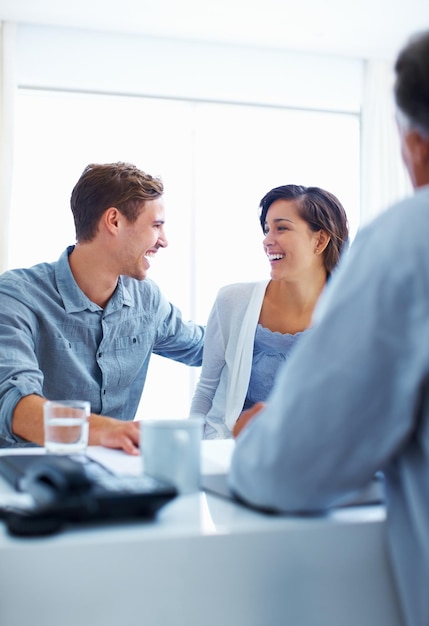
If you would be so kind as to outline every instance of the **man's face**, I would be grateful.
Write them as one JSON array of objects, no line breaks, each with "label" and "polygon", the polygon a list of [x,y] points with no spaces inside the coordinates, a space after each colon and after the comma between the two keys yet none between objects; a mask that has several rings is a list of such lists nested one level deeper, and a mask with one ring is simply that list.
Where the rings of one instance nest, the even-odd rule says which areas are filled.
[{"label": "man's face", "polygon": [[159,198],[145,202],[143,209],[135,222],[131,223],[122,215],[118,255],[120,267],[118,273],[139,280],[145,280],[150,264],[149,259],[157,253],[158,249],[166,247],[168,243],[164,231],[165,213],[163,199]]}]

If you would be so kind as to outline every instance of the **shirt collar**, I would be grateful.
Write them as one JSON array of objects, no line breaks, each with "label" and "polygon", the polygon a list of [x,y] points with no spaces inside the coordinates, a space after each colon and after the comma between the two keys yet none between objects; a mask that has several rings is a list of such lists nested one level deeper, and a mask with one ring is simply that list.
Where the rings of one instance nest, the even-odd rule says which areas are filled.
[{"label": "shirt collar", "polygon": [[[75,246],[69,246],[61,255],[56,264],[55,273],[58,290],[63,301],[65,309],[67,313],[73,313],[85,310],[96,311],[103,311],[101,307],[93,302],[85,295],[76,282],[71,271],[69,263],[69,257]],[[111,312],[120,308],[133,305],[134,299],[124,283],[123,277],[119,276],[118,284],[106,308]]]}]

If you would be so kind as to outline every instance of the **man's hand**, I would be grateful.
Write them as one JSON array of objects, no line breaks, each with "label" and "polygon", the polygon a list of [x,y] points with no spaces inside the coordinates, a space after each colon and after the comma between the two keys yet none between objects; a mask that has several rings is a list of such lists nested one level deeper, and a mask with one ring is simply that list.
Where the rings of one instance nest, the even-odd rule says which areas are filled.
[{"label": "man's hand", "polygon": [[[140,426],[138,421],[122,421],[115,418],[95,414],[91,414],[89,418],[89,444],[124,450],[127,454],[139,455],[139,442]],[[43,406],[47,399],[33,394],[22,398],[16,405],[13,418],[13,432],[25,439],[44,446]]]},{"label": "man's hand", "polygon": [[114,418],[92,414],[89,419],[90,428],[89,431],[89,444],[102,446],[115,449],[121,449],[125,452],[131,455],[139,455],[140,425],[138,421],[122,421]]},{"label": "man's hand", "polygon": [[265,406],[265,402],[256,402],[251,408],[247,410],[242,412],[238,418],[233,428],[232,432],[234,437],[237,437],[250,420],[262,410]]}]

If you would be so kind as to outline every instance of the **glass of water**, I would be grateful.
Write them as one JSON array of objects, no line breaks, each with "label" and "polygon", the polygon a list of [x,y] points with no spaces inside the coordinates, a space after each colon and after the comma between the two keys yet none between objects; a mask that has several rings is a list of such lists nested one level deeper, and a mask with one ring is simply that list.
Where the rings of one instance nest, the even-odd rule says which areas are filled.
[{"label": "glass of water", "polygon": [[44,426],[45,448],[47,453],[62,454],[73,454],[85,452],[88,444],[88,439],[89,427],[88,418],[90,414],[90,404],[88,401],[74,400],[60,400],[58,401],[47,401],[44,405]]}]

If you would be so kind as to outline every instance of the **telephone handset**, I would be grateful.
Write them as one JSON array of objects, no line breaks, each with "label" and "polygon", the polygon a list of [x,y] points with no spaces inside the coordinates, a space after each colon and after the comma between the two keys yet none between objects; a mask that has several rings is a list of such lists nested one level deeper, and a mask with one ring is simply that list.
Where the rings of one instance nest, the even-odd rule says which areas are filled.
[{"label": "telephone handset", "polygon": [[31,535],[48,534],[57,531],[66,523],[143,518],[153,518],[158,510],[177,495],[177,489],[169,483],[144,475],[116,475],[99,463],[84,455],[67,456],[46,454],[19,455],[0,455],[0,473],[17,489],[28,493],[33,497],[35,504],[33,508],[18,510],[4,508],[0,515],[7,523],[9,532],[16,535]]},{"label": "telephone handset", "polygon": [[67,505],[79,498],[85,497],[91,492],[93,483],[85,470],[84,465],[73,460],[69,457],[59,456],[55,458],[41,459],[29,466],[20,482],[22,490],[31,494],[39,505],[47,506],[57,504]]}]

